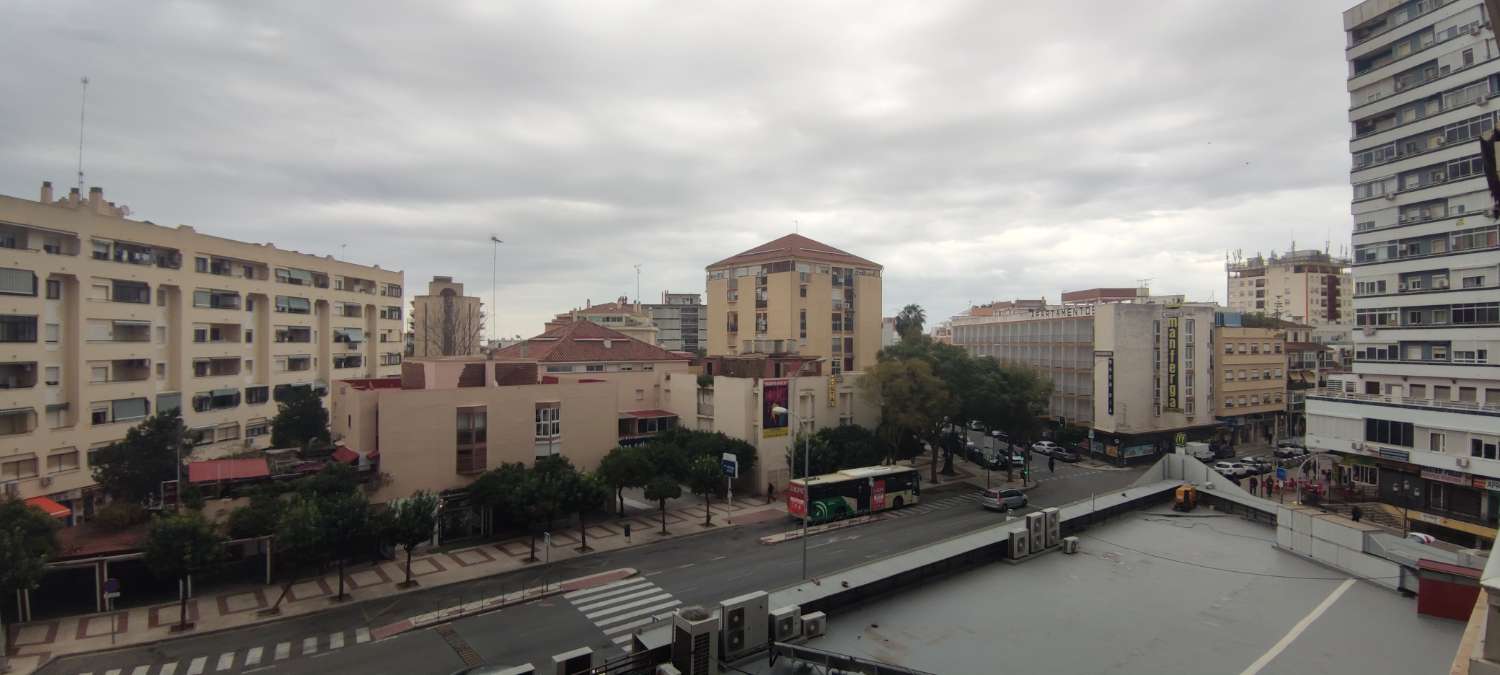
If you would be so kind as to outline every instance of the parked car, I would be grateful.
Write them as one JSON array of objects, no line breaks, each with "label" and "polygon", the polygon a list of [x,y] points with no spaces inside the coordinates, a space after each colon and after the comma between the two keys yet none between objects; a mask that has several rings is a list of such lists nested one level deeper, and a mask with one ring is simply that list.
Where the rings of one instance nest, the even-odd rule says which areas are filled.
[{"label": "parked car", "polygon": [[980,422],[976,421],[970,421],[968,424],[968,429],[976,431],[982,431],[983,427]]},{"label": "parked car", "polygon": [[1035,442],[1031,447],[1032,451],[1044,455],[1051,455],[1055,452],[1061,449],[1056,443],[1046,440]]},{"label": "parked car", "polygon": [[1239,459],[1239,461],[1251,469],[1253,473],[1260,474],[1268,473],[1274,470],[1276,464],[1273,458],[1269,458],[1264,456],[1252,456]]},{"label": "parked car", "polygon": [[1290,458],[1298,458],[1310,454],[1306,448],[1300,446],[1288,444],[1278,446],[1274,453],[1276,457],[1285,459]]},{"label": "parked car", "polygon": [[1025,466],[1027,459],[1026,454],[1018,448],[1012,445],[1009,454],[1009,461],[1013,467],[1019,468]]},{"label": "parked car", "polygon": [[1066,448],[1059,447],[1051,453],[1051,457],[1057,461],[1070,462],[1076,462],[1080,460],[1081,456],[1076,451]]},{"label": "parked car", "polygon": [[1214,464],[1213,468],[1222,475],[1232,478],[1236,478],[1250,474],[1252,470],[1246,465],[1239,462],[1228,462],[1222,461]]},{"label": "parked car", "polygon": [[1025,493],[1016,489],[986,489],[981,492],[981,503],[984,508],[995,510],[1016,509],[1026,507],[1028,502]]}]

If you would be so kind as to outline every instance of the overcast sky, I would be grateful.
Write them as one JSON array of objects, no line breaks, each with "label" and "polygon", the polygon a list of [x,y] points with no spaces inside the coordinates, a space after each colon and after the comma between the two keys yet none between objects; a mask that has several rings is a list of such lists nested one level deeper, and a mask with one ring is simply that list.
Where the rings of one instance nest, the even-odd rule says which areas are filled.
[{"label": "overcast sky", "polygon": [[885,313],[919,302],[934,321],[985,300],[1059,295],[1060,291],[1152,279],[1153,291],[1224,300],[1224,252],[1348,245],[1350,231],[1344,45],[1340,12],[1353,1],[1162,0],[1013,2],[498,2],[90,2],[10,0],[0,31],[0,193],[34,199],[42,179],[67,187],[75,180],[80,76],[89,75],[86,178],[141,219],[404,270],[409,297],[435,274],[453,275],[490,302],[492,233],[499,236],[499,333],[532,335],[552,313],[635,292],[635,263],[642,266],[641,295],[651,302],[664,290],[702,292],[705,265],[793,230],[885,265]]}]

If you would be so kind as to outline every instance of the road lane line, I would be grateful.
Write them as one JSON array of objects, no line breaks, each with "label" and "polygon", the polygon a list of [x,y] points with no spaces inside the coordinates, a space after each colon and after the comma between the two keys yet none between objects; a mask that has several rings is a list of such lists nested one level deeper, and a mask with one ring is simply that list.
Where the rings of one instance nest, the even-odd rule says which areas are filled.
[{"label": "road lane line", "polygon": [[173,661],[162,665],[158,675],[174,675],[177,667],[177,662]]},{"label": "road lane line", "polygon": [[117,668],[106,671],[105,675],[121,675],[122,670]]},{"label": "road lane line", "polygon": [[676,600],[663,603],[656,605],[635,610],[619,615],[596,621],[595,625],[606,631],[609,630],[605,626],[644,615],[649,614],[680,605],[682,601]]},{"label": "road lane line", "polygon": [[652,585],[648,587],[641,587],[634,589],[629,593],[605,600],[585,605],[578,605],[580,611],[587,612],[604,607],[646,596],[662,592],[660,589]]},{"label": "road lane line", "polygon": [[344,634],[341,632],[329,634],[329,650],[341,649],[344,645]]},{"label": "road lane line", "polygon": [[317,653],[318,649],[317,637],[314,636],[303,639],[303,645],[302,654],[307,655]]},{"label": "road lane line", "polygon": [[290,655],[291,642],[281,642],[276,645],[274,659],[278,661],[288,658]]},{"label": "road lane line", "polygon": [[573,600],[574,604],[585,603],[592,603],[603,598],[615,596],[625,593],[630,593],[653,587],[652,583],[645,579],[640,579],[639,583],[614,589],[608,592]]},{"label": "road lane line", "polygon": [[248,667],[255,666],[259,664],[261,660],[263,652],[263,648],[258,646],[248,650],[244,661],[243,666]]},{"label": "road lane line", "polygon": [[365,627],[356,628],[356,644],[362,644],[369,641],[371,637],[369,629]]},{"label": "road lane line", "polygon": [[1256,675],[1267,665],[1278,656],[1347,591],[1355,583],[1355,579],[1349,578],[1341,584],[1307,615],[1291,628],[1292,629],[1265,653],[1239,675]]},{"label": "road lane line", "polygon": [[654,596],[626,603],[590,613],[585,613],[585,618],[593,621],[599,618],[629,609],[669,599],[672,597],[669,593],[664,592],[660,592]]},{"label": "road lane line", "polygon": [[200,675],[203,671],[208,657],[197,657],[190,662],[186,675]]},{"label": "road lane line", "polygon": [[150,665],[144,665],[136,667],[132,670],[131,675],[147,675],[151,667]]},{"label": "road lane line", "polygon": [[233,667],[235,652],[225,652],[220,655],[217,664],[216,670],[221,671],[228,670]]},{"label": "road lane line", "polygon": [[639,627],[647,625],[656,621],[655,616],[648,616],[643,618],[638,619],[625,623],[612,626],[604,630],[606,635],[611,635],[623,631],[631,631]]},{"label": "road lane line", "polygon": [[562,596],[567,599],[586,596],[595,593],[625,585],[639,582],[640,580],[636,578],[629,578],[600,585],[567,593]]}]

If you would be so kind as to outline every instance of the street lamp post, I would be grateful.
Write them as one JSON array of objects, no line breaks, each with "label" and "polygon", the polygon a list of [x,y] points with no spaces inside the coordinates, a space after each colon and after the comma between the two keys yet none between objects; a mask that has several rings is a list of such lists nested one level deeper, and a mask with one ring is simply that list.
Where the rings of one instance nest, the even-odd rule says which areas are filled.
[{"label": "street lamp post", "polygon": [[497,323],[498,314],[497,281],[498,259],[498,245],[504,241],[491,234],[490,239],[492,243],[492,291],[490,312],[492,321],[491,340],[498,340]]},{"label": "street lamp post", "polygon": [[[804,580],[808,577],[807,570],[807,557],[808,553],[807,536],[808,519],[810,510],[810,487],[808,481],[810,470],[810,439],[805,438],[803,446],[804,462],[804,472],[802,477],[804,482],[803,508],[801,534],[800,538],[802,542],[802,576]],[[772,414],[788,416],[788,422],[792,423],[795,418],[791,415],[791,411],[782,406],[773,406]],[[793,425],[798,427],[800,431],[800,425]],[[795,449],[795,437],[793,441]]]}]

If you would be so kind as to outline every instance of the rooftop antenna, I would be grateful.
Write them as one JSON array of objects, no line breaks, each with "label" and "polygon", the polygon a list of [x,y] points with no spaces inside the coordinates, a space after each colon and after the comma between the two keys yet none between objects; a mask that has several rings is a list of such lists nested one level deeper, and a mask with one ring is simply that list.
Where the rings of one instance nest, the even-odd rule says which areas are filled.
[{"label": "rooftop antenna", "polygon": [[635,264],[634,266],[636,274],[636,304],[640,304],[640,284],[641,264]]},{"label": "rooftop antenna", "polygon": [[800,234],[800,225],[799,221],[795,220],[794,221],[794,233],[799,234]]},{"label": "rooftop antenna", "polygon": [[78,159],[77,170],[78,187],[81,193],[84,186],[83,158],[84,144],[84,130],[86,107],[86,96],[89,80],[87,76],[82,76],[81,81],[80,124],[79,135]]}]

